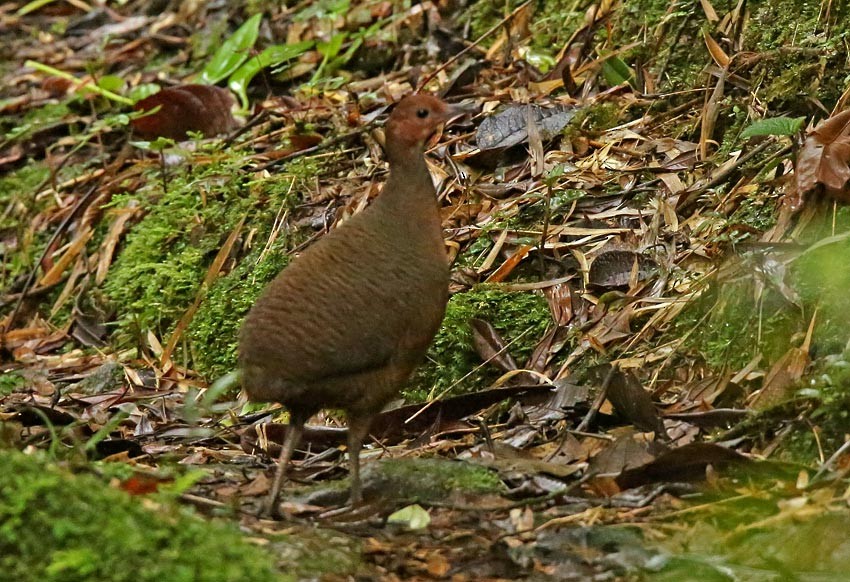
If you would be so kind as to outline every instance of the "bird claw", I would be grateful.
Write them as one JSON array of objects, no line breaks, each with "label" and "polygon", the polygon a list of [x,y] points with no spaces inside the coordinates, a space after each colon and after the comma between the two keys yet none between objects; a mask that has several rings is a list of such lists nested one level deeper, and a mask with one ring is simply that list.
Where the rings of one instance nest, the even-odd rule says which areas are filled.
[{"label": "bird claw", "polygon": [[279,520],[283,519],[283,515],[280,510],[281,503],[276,499],[265,499],[260,506],[259,510],[257,512],[257,517],[261,519],[267,518],[275,520]]},{"label": "bird claw", "polygon": [[357,508],[357,506],[352,504],[350,501],[344,505],[340,507],[330,509],[323,512],[316,517],[321,520],[329,519],[350,514],[354,512]]}]

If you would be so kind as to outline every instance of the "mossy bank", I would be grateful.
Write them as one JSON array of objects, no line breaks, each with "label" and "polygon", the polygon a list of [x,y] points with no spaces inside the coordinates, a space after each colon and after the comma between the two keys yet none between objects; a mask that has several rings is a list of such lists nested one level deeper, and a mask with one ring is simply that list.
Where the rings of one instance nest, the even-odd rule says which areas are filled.
[{"label": "mossy bank", "polygon": [[53,581],[150,582],[167,580],[176,582],[283,581],[295,579],[277,568],[275,557],[269,552],[245,540],[235,527],[226,524],[201,520],[188,508],[179,506],[166,500],[134,497],[106,485],[91,475],[75,475],[39,455],[29,456],[16,452],[0,451],[0,569],[3,579],[21,581]]}]

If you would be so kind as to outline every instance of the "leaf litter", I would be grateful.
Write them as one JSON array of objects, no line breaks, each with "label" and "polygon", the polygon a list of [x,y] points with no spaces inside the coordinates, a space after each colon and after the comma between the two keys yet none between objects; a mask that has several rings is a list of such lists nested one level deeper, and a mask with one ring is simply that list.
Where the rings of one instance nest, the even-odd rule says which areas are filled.
[{"label": "leaf litter", "polygon": [[[466,293],[482,283],[545,296],[553,319],[526,362],[488,320],[472,320],[472,348],[499,379],[468,394],[437,394],[427,403],[399,403],[376,419],[366,463],[372,465],[371,500],[349,515],[327,517],[323,503],[302,500],[296,486],[286,508],[297,520],[314,520],[363,541],[361,571],[381,578],[498,579],[538,575],[556,579],[637,576],[674,557],[650,543],[673,517],[729,519],[723,505],[739,506],[754,522],[715,531],[712,538],[770,531],[764,524],[804,518],[813,527],[845,505],[846,454],[801,469],[774,457],[791,433],[817,411],[810,396],[799,390],[806,374],[829,359],[812,351],[818,312],[806,313],[806,326],[767,357],[759,349],[744,362],[713,365],[688,340],[711,325],[712,310],[683,325],[685,313],[721,286],[749,280],[758,310],[778,295],[798,310],[805,301],[787,280],[795,263],[842,238],[800,245],[801,231],[843,195],[849,165],[846,110],[824,119],[802,137],[796,124],[762,125],[734,150],[724,150],[720,132],[726,99],[749,96],[749,57],[728,36],[748,24],[735,10],[720,17],[708,1],[699,4],[717,31],[703,36],[708,52],[694,101],[644,66],[595,48],[595,35],[622,7],[606,1],[594,5],[547,75],[526,61],[532,5],[525,3],[477,40],[451,26],[458,16],[427,2],[407,8],[386,3],[352,4],[348,13],[286,10],[272,20],[254,16],[225,41],[195,83],[183,18],[204,27],[212,17],[236,17],[188,5],[179,13],[146,14],[132,1],[113,11],[74,4],[0,13],[0,30],[21,32],[0,98],[5,134],[0,146],[0,170],[8,174],[42,161],[49,173],[26,190],[7,198],[0,239],[4,260],[3,378],[0,401],[3,442],[15,448],[52,448],[57,441],[136,471],[117,486],[137,496],[155,491],[167,464],[199,467],[205,474],[183,497],[205,514],[224,511],[259,536],[294,527],[252,517],[269,486],[266,454],[275,457],[284,432],[276,407],[253,411],[236,398],[236,386],[216,387],[194,369],[185,333],[216,279],[232,273],[259,241],[247,214],[229,226],[170,328],[141,330],[134,346],[116,344],[109,335],[117,315],[97,298],[129,234],[150,208],[149,202],[112,206],[114,196],[161,180],[160,196],[181,164],[212,166],[228,147],[238,148],[243,173],[267,181],[289,161],[308,157],[328,164],[304,185],[304,205],[277,214],[275,237],[306,224],[315,230],[301,246],[366,205],[383,173],[377,124],[391,105],[424,82],[475,112],[471,119],[448,128],[431,146],[432,175],[438,180],[447,242],[455,261],[452,293]],[[483,467],[503,485],[484,493],[460,487],[442,499],[418,499],[410,477],[385,478],[383,459],[449,458],[461,466]],[[344,473],[344,430],[332,412],[315,418],[298,450],[294,481],[321,489]],[[109,80],[90,73],[95,60],[121,82],[147,117],[115,112]],[[182,140],[193,131],[221,142],[162,143],[152,150],[131,151],[129,125],[143,138]],[[745,223],[740,211],[755,202],[776,208],[776,223],[769,227]],[[169,86],[144,96],[162,77],[147,61],[168,54]],[[233,117],[234,98],[211,83],[228,79],[246,108],[244,124]],[[61,102],[68,110],[49,121],[26,120],[28,115]],[[774,509],[758,513],[742,499],[770,498]],[[733,567],[771,569],[735,555]],[[461,262],[473,248],[485,251],[471,268]],[[753,270],[735,256],[763,257]],[[413,44],[401,45],[397,35],[422,34]],[[68,26],[61,32],[44,33],[61,18]],[[461,63],[461,49],[477,66]],[[674,546],[685,538],[667,532]],[[388,481],[398,490],[383,496]]]}]

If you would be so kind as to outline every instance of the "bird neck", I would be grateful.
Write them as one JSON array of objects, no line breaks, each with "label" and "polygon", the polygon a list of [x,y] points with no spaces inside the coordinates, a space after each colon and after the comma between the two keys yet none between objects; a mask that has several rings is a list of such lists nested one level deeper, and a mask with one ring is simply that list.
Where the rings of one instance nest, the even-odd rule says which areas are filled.
[{"label": "bird neck", "polygon": [[382,192],[372,204],[372,220],[377,220],[380,224],[380,230],[403,244],[443,248],[441,219],[433,182],[422,152],[418,149],[405,156],[388,154],[390,168],[389,175]]},{"label": "bird neck", "polygon": [[380,197],[387,204],[393,206],[396,212],[407,210],[418,213],[422,212],[423,208],[430,209],[436,209],[436,194],[432,179],[422,152],[420,148],[400,149],[388,148],[389,174],[387,182]]}]

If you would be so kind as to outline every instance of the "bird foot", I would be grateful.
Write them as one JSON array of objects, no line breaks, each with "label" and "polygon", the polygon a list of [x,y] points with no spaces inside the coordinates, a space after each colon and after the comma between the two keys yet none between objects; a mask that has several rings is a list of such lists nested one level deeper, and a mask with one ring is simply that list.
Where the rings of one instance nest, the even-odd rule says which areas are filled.
[{"label": "bird foot", "polygon": [[278,499],[272,499],[268,498],[263,501],[257,513],[257,517],[261,519],[268,518],[275,520],[279,520],[283,519],[283,515],[280,510],[281,505]]}]

